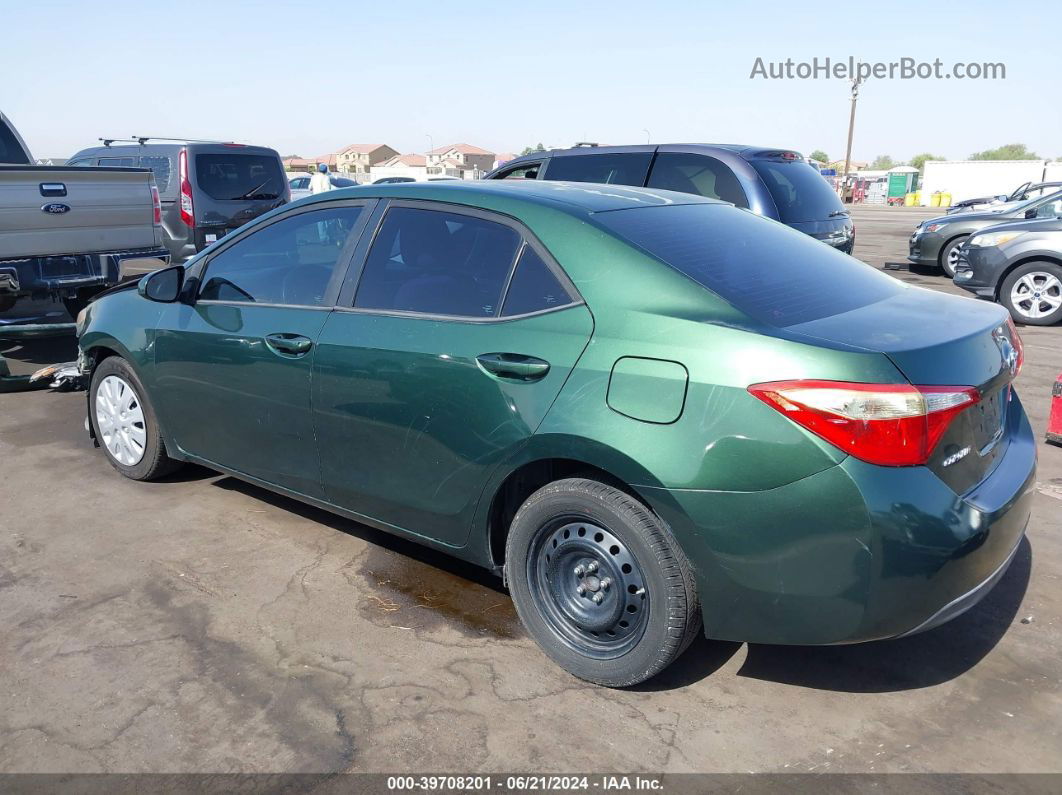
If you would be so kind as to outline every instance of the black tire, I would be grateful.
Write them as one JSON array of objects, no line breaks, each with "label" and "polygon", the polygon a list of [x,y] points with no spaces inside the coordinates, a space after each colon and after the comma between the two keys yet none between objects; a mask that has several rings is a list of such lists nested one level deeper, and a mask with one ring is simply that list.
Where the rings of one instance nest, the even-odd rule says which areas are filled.
[{"label": "black tire", "polygon": [[[124,476],[134,480],[147,481],[161,477],[178,469],[183,464],[170,458],[167,454],[155,414],[141,382],[127,361],[118,356],[112,356],[105,359],[96,367],[91,380],[89,398],[89,416],[96,439],[111,465]],[[100,427],[98,403],[101,399],[99,392],[103,383],[110,376],[115,376],[132,389],[133,397],[143,416],[143,435],[142,456],[135,462],[124,463],[106,442],[104,434]]]},{"label": "black tire", "polygon": [[957,254],[957,249],[967,241],[969,236],[961,236],[950,241],[942,248],[938,257],[938,262],[941,268],[949,278],[953,278],[955,274],[955,257]]},{"label": "black tire", "polygon": [[515,514],[506,545],[506,578],[521,622],[547,655],[568,672],[581,679],[611,687],[626,687],[648,680],[674,661],[689,645],[702,627],[692,566],[664,523],[639,501],[619,489],[594,480],[573,478],[553,482],[533,493]]},{"label": "black tire", "polygon": [[[999,296],[1000,303],[1008,309],[1015,322],[1028,325],[1049,326],[1062,321],[1062,267],[1054,263],[1045,261],[1035,261],[1021,265],[1008,274],[1000,287]],[[1043,285],[1046,289],[1043,296],[1051,301],[1036,302],[1039,309],[1047,313],[1038,317],[1031,314],[1035,293],[1025,288],[1030,284],[1035,287]],[[1031,299],[1021,300],[1022,293],[1029,295]],[[1051,304],[1057,304],[1053,311],[1046,311]]]}]

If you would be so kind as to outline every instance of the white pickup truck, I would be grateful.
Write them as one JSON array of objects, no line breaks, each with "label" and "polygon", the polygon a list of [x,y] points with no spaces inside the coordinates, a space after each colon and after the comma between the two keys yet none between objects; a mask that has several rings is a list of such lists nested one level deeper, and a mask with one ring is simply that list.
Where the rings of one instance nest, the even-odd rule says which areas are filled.
[{"label": "white pickup truck", "polygon": [[36,166],[26,146],[7,118],[0,112],[0,313],[9,311],[20,298],[50,298],[62,302],[73,316],[94,294],[129,275],[148,271],[167,264],[170,256],[163,245],[160,198],[150,169]]}]

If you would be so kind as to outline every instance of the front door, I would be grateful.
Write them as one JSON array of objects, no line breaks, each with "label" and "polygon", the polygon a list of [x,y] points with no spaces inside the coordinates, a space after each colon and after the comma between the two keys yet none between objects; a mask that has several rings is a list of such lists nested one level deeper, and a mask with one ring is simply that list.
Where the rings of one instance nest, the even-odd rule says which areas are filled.
[{"label": "front door", "polygon": [[491,470],[535,431],[589,340],[593,319],[557,266],[523,228],[501,217],[420,202],[394,204],[386,211],[355,287],[345,288],[340,307],[329,316],[316,346],[313,381],[314,412],[326,498],[335,504],[385,524],[453,546],[464,545],[478,499]]},{"label": "front door", "polygon": [[316,342],[338,292],[339,271],[347,265],[364,207],[362,203],[330,202],[280,215],[225,244],[192,273],[198,293],[193,304],[169,304],[157,330],[155,357],[160,422],[184,454],[305,495],[320,497],[321,491],[310,407],[310,377]]}]

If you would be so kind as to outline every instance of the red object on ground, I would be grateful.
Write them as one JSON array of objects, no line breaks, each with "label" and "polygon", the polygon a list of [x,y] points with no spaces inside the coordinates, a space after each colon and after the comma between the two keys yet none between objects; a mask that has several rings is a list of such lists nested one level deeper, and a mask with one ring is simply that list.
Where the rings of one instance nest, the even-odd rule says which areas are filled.
[{"label": "red object on ground", "polygon": [[1049,442],[1062,445],[1062,374],[1060,374],[1053,385],[1052,392],[1051,408],[1049,417],[1046,437]]}]

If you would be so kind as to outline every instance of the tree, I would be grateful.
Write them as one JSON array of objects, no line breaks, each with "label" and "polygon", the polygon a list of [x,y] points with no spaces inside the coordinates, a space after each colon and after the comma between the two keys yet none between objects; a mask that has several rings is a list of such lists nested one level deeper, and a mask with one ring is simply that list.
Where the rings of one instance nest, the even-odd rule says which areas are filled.
[{"label": "tree", "polygon": [[894,161],[890,155],[878,155],[870,166],[870,170],[888,170],[900,165]]},{"label": "tree", "polygon": [[970,155],[970,160],[1035,160],[1040,159],[1035,153],[1027,149],[1026,145],[1021,143],[1014,143],[1001,146],[995,149],[990,149]]},{"label": "tree", "polygon": [[521,151],[520,155],[522,156],[530,154],[537,152],[546,151],[546,149],[540,141],[535,147],[526,147]]},{"label": "tree", "polygon": [[943,156],[938,156],[928,153],[921,153],[911,158],[909,164],[920,171],[924,171],[924,164],[928,161],[941,161],[947,158]]},{"label": "tree", "polygon": [[821,150],[814,150],[809,156],[810,159],[820,162],[825,164],[830,162],[829,158],[827,154]]}]

